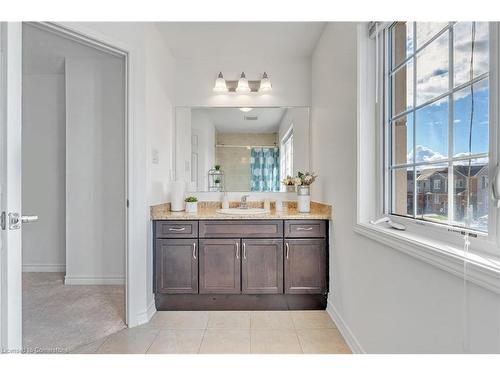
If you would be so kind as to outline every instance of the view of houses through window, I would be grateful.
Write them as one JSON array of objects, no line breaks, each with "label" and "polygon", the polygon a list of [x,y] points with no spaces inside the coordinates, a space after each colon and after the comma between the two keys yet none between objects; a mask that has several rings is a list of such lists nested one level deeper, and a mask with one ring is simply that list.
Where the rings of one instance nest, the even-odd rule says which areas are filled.
[{"label": "view of houses through window", "polygon": [[484,231],[488,230],[489,83],[489,26],[487,22],[398,22],[389,27],[387,61],[389,73],[387,77],[388,139],[387,148],[389,164],[389,213]]}]

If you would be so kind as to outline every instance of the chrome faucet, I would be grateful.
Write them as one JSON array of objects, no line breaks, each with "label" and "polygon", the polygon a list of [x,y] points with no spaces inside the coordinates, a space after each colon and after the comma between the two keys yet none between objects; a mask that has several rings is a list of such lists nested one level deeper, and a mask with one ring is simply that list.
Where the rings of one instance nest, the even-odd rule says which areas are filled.
[{"label": "chrome faucet", "polygon": [[244,195],[241,197],[240,208],[243,209],[248,209],[247,198],[250,196],[248,195]]}]

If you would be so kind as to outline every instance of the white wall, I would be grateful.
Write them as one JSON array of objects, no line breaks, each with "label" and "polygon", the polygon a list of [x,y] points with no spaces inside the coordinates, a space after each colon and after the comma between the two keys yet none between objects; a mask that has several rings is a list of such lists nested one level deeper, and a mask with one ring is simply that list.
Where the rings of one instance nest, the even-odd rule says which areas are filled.
[{"label": "white wall", "polygon": [[[284,136],[286,135],[292,124],[293,124],[293,132],[294,136],[293,141],[293,166],[294,176],[299,171],[310,171],[310,157],[311,153],[310,146],[310,123],[309,108],[288,108],[280,123],[279,130],[279,142],[280,148]],[[283,178],[287,176],[282,176]]]},{"label": "white wall", "polygon": [[[356,126],[357,107],[356,41],[356,23],[330,23],[326,28],[314,53],[312,63],[312,167],[320,176],[313,189],[313,198],[333,205],[334,214],[331,227],[330,280],[330,292],[329,301],[358,341],[364,351],[374,353],[462,353],[463,311],[463,281],[459,278],[389,247],[353,233],[356,210]],[[471,352],[500,352],[500,296],[470,283],[468,287],[467,320],[469,327],[466,341]]]},{"label": "white wall", "polygon": [[[130,235],[128,266],[128,300],[129,304],[128,319],[129,327],[148,321],[154,312],[154,296],[152,292],[152,235],[149,206],[154,203],[168,201],[168,175],[172,169],[171,144],[173,115],[171,105],[174,87],[174,61],[166,46],[164,38],[157,29],[156,25],[151,23],[117,22],[78,22],[76,23],[64,23],[65,26],[127,50],[130,58],[129,82],[131,87],[130,110],[132,117],[132,131],[129,135],[129,150],[134,156],[129,162],[129,170],[133,179],[133,191],[129,194],[130,206],[128,211],[131,231]],[[160,154],[159,163],[152,166],[153,138],[156,146],[165,147],[165,154]],[[160,91],[162,97],[168,96],[169,101],[161,101],[161,105],[155,104]],[[165,191],[152,187],[161,185]]]},{"label": "white wall", "polygon": [[110,56],[102,59],[74,58],[66,59],[65,70],[66,92],[66,270],[65,283],[70,284],[123,284],[125,274],[125,145],[125,97],[124,90],[125,64],[124,59]]},{"label": "white wall", "polygon": [[[310,85],[311,63],[310,58],[290,58],[281,60],[272,58],[267,59],[256,56],[251,58],[216,59],[191,61],[187,60],[176,61],[175,90],[176,106],[227,106],[231,107],[238,106],[310,106]],[[245,71],[246,77],[250,80],[260,79],[264,70],[268,73],[273,85],[273,90],[268,94],[261,94],[253,93],[246,95],[238,95],[234,93],[218,94],[212,91],[219,70],[223,72],[226,80],[237,80],[242,71]]]},{"label": "white wall", "polygon": [[22,192],[23,214],[29,214],[40,215],[37,223],[23,226],[23,272],[65,272],[65,235],[64,224],[66,219],[65,208],[65,80],[63,74],[28,74],[23,76],[22,176]]}]

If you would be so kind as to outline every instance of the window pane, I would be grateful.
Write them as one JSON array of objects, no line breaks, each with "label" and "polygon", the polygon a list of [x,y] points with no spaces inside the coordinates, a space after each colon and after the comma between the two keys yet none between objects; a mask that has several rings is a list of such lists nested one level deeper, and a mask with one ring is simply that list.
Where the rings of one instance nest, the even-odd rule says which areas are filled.
[{"label": "window pane", "polygon": [[392,130],[391,134],[392,138],[392,158],[391,165],[413,163],[413,114],[411,114],[392,121]]},{"label": "window pane", "polygon": [[416,162],[431,162],[447,158],[448,152],[448,98],[445,98],[419,109],[416,113]]},{"label": "window pane", "polygon": [[472,101],[472,93],[471,86],[459,91],[454,94],[454,113],[453,148],[455,157],[465,156],[469,154],[469,141],[472,153],[487,153],[489,149],[489,96],[488,79],[486,78],[473,85],[474,103],[474,110],[472,118],[472,128],[470,125],[471,121]]},{"label": "window pane", "polygon": [[[473,22],[457,22],[454,26],[454,85],[455,87],[471,80],[470,74],[472,47],[472,28]],[[488,22],[475,22],[476,29],[475,30],[473,64],[474,78],[489,71],[489,26]]]},{"label": "window pane", "polygon": [[479,159],[471,159],[469,165],[469,161],[460,161],[454,163],[454,215],[453,224],[482,231],[487,231],[488,227],[488,207],[489,191],[488,168],[488,158],[483,158]]},{"label": "window pane", "polygon": [[392,112],[393,116],[405,111],[413,107],[413,59],[395,72],[392,77],[392,106],[393,104]]},{"label": "window pane", "polygon": [[391,175],[392,183],[392,205],[391,212],[394,214],[408,216],[413,216],[413,193],[414,189],[413,180],[413,168],[400,168],[392,170]]},{"label": "window pane", "polygon": [[392,67],[398,66],[398,65],[413,53],[413,22],[397,22],[392,29],[392,46],[393,52]]},{"label": "window pane", "polygon": [[449,24],[447,22],[417,22],[416,27],[417,31],[416,35],[416,39],[417,49],[419,48],[428,41],[440,31]]},{"label": "window pane", "polygon": [[417,54],[417,105],[424,103],[448,91],[449,79],[449,35],[447,31]]},{"label": "window pane", "polygon": [[448,217],[448,169],[447,165],[433,165],[431,166],[425,166],[417,167],[416,173],[417,175],[417,218],[445,223],[447,223]]}]

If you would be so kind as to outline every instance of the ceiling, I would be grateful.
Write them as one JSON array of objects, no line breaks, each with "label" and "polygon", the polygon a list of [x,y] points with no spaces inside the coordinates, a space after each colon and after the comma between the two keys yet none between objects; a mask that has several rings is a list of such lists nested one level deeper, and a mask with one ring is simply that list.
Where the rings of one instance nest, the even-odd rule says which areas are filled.
[{"label": "ceiling", "polygon": [[64,74],[65,58],[118,58],[116,56],[60,36],[56,34],[25,23],[23,23],[23,74]]},{"label": "ceiling", "polygon": [[[195,110],[204,112],[208,117],[218,132],[223,133],[271,133],[278,132],[280,122],[287,108],[254,108],[248,112],[243,112],[236,108],[206,108],[204,109],[195,109]],[[257,116],[258,120],[245,120],[245,116]]]},{"label": "ceiling", "polygon": [[253,56],[257,55],[265,57],[283,58],[290,57],[310,57],[317,43],[326,24],[322,22],[158,22],[159,30],[164,34],[174,58],[181,59],[204,59],[213,57],[222,58],[231,58],[235,56]]}]

